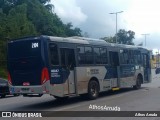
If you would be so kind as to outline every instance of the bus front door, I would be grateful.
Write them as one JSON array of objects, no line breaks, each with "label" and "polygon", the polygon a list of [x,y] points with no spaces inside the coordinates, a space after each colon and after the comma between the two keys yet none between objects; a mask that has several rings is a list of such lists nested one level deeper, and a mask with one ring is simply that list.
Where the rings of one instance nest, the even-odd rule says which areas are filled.
[{"label": "bus front door", "polygon": [[151,74],[150,67],[150,59],[148,54],[142,54],[143,58],[143,62],[144,72],[144,82],[151,82],[149,80],[151,79],[149,79]]},{"label": "bus front door", "polygon": [[119,71],[119,59],[118,52],[109,51],[110,65],[111,65],[112,73],[111,86],[114,87],[119,87],[119,73],[118,75]]},{"label": "bus front door", "polygon": [[[75,92],[75,74],[74,70],[75,66],[75,56],[74,49],[62,48],[60,49],[61,55],[61,62],[63,78],[67,80],[66,81],[68,85],[69,86],[66,86],[64,87],[68,89],[68,94],[74,94]],[[65,78],[66,74],[68,74],[67,77],[66,76]]]}]

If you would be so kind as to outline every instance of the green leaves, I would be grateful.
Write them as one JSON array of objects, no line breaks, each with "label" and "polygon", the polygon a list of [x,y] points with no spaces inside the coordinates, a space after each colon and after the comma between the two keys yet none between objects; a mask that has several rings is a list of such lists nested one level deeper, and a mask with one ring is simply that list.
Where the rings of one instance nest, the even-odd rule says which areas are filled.
[{"label": "green leaves", "polygon": [[135,32],[131,31],[132,30],[127,31],[123,29],[120,29],[117,34],[117,41],[118,43],[123,44],[134,45],[133,41],[135,34]]},{"label": "green leaves", "polygon": [[80,28],[73,28],[73,27],[72,23],[66,24],[64,24],[58,16],[54,13],[53,12],[54,5],[50,4],[50,0],[3,0],[1,1],[0,2],[0,36],[6,37],[6,36],[12,39],[15,38],[32,35],[37,35],[41,34],[53,36],[81,36],[81,32]]},{"label": "green leaves", "polygon": [[[80,28],[73,28],[73,27],[72,23],[68,24],[64,24],[61,20],[53,11],[54,5],[50,4],[50,0],[0,0],[0,68],[4,68],[2,65],[6,66],[6,47],[7,39],[14,39],[27,36],[40,35],[60,36],[64,37],[71,36],[81,36],[81,32]],[[4,62],[5,60],[5,63],[1,63]]]},{"label": "green leaves", "polygon": [[8,37],[14,39],[12,38],[17,38],[30,35],[36,35],[36,33],[37,33],[35,28],[31,21],[30,22],[27,18],[27,5],[25,4],[21,4],[23,5],[19,5],[14,8],[11,9],[7,17],[7,26],[8,30],[7,33],[8,33],[7,35]]},{"label": "green leaves", "polygon": [[[117,43],[122,44],[134,45],[133,41],[135,34],[135,32],[131,31],[132,30],[127,31],[123,29],[120,29],[117,34]],[[112,43],[116,43],[116,35],[113,37],[108,37],[100,38],[106,41],[107,42]]]}]

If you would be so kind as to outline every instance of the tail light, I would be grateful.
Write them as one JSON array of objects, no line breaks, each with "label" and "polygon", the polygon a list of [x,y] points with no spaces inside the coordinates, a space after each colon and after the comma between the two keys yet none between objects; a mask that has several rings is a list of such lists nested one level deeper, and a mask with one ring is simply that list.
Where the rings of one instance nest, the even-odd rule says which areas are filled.
[{"label": "tail light", "polygon": [[50,80],[48,69],[46,67],[42,69],[41,78],[41,84],[43,84],[47,81]]},{"label": "tail light", "polygon": [[8,71],[8,80],[9,84],[12,84],[10,73]]}]

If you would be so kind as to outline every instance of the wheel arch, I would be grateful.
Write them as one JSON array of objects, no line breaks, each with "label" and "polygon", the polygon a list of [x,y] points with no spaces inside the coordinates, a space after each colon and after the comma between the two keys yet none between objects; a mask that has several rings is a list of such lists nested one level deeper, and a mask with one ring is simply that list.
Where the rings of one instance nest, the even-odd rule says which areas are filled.
[{"label": "wheel arch", "polygon": [[93,77],[89,80],[88,85],[89,88],[89,83],[92,81],[96,81],[98,84],[99,89],[98,89],[100,92],[100,84],[97,77]]},{"label": "wheel arch", "polygon": [[143,81],[143,76],[140,72],[137,76],[137,78],[139,78],[142,85]]}]

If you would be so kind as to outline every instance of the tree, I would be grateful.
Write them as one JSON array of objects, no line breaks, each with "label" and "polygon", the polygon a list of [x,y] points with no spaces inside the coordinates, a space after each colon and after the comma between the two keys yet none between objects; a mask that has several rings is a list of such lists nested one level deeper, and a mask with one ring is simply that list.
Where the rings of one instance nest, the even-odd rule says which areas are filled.
[{"label": "tree", "polygon": [[77,27],[73,27],[72,23],[66,24],[65,25],[62,21],[53,10],[54,6],[53,4],[50,4],[50,0],[0,0],[0,74],[2,77],[1,70],[5,71],[6,67],[6,48],[7,38],[12,39],[27,36],[38,35],[45,34],[43,35],[60,36],[64,37],[71,36],[81,36],[81,29]]},{"label": "tree", "polygon": [[123,44],[134,45],[133,41],[135,34],[135,32],[131,31],[132,30],[127,31],[123,29],[120,29],[117,34],[117,41],[119,44]]},{"label": "tree", "polygon": [[6,24],[7,18],[5,17],[7,17],[3,12],[1,8],[0,11],[0,39],[1,41],[4,37],[5,39],[6,33],[6,28],[5,30],[6,26],[7,22]]},{"label": "tree", "polygon": [[[132,30],[127,31],[123,29],[120,29],[117,34],[117,43],[122,44],[134,45],[133,41],[135,34],[135,32],[131,31]],[[113,36],[109,37],[107,37],[99,38],[105,40],[107,42],[112,43],[116,43],[116,36],[111,37]]]},{"label": "tree", "polygon": [[77,27],[73,29],[73,26],[71,22],[69,24],[68,22],[65,26],[66,37],[67,36],[82,36],[81,33],[81,29]]},{"label": "tree", "polygon": [[[16,8],[17,6],[21,5],[26,4],[26,13],[25,13],[27,16],[26,20],[30,22],[30,23],[34,25],[37,34],[41,34],[55,36],[64,36],[62,37],[69,36],[81,36],[81,32],[80,28],[73,28],[73,26],[69,27],[68,25],[63,23],[59,17],[53,11],[54,5],[49,2],[52,0],[1,0],[0,3],[0,8],[1,8],[3,13],[7,16],[9,15],[11,10]],[[19,19],[18,17],[17,19]],[[7,20],[8,22],[8,19]]]},{"label": "tree", "polygon": [[115,36],[113,37],[109,37],[99,38],[106,41],[107,42],[111,43],[115,43],[116,41]]},{"label": "tree", "polygon": [[7,17],[6,33],[6,36],[12,39],[15,38],[26,36],[36,35],[36,33],[37,33],[35,28],[31,21],[30,22],[27,18],[27,5],[25,4],[21,4],[23,5],[19,5],[11,9]]}]

